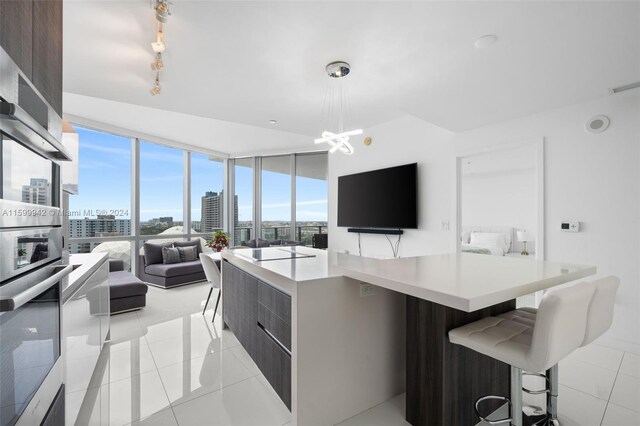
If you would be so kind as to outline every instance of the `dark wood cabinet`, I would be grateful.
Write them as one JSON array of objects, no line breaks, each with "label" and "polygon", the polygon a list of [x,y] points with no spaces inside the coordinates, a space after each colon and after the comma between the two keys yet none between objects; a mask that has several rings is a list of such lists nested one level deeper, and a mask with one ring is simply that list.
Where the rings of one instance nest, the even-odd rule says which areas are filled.
[{"label": "dark wood cabinet", "polygon": [[62,116],[62,80],[63,0],[0,0],[0,45],[7,53],[55,111],[58,115]]},{"label": "dark wood cabinet", "polygon": [[291,356],[277,344],[273,338],[267,334],[263,328],[258,335],[258,358],[255,360],[258,367],[281,399],[290,410],[291,408]]},{"label": "dark wood cabinet", "polygon": [[223,298],[223,319],[252,358],[257,359],[258,344],[256,336],[258,330],[257,325],[257,286],[258,280],[254,277],[227,262],[223,262],[224,297]]},{"label": "dark wood cabinet", "polygon": [[235,335],[287,407],[291,409],[291,297],[247,273],[225,260],[222,264],[223,298],[223,320]]},{"label": "dark wood cabinet", "polygon": [[32,78],[32,65],[33,47],[32,43],[33,37],[32,25],[33,13],[33,0],[0,0],[0,45],[18,66],[29,80]]},{"label": "dark wood cabinet", "polygon": [[31,80],[38,90],[57,113],[62,117],[62,18],[62,0],[33,0],[33,68]]}]

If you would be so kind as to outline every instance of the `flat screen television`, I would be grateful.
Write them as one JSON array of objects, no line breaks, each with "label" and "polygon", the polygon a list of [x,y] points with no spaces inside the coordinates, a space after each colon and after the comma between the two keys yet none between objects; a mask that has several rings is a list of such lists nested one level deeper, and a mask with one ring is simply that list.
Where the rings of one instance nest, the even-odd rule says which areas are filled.
[{"label": "flat screen television", "polygon": [[405,228],[417,228],[417,163],[416,163],[338,177],[338,227],[386,228],[399,229]]}]

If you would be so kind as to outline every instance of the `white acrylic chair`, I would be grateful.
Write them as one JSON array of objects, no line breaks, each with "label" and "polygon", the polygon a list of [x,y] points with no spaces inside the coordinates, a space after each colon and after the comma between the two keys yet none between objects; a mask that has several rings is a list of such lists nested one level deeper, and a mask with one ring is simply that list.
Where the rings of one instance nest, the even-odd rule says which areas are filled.
[{"label": "white acrylic chair", "polygon": [[[548,389],[537,393],[547,393],[547,410],[546,421],[550,424],[558,424],[557,415],[558,376],[557,363],[575,350],[592,341],[606,331],[611,324],[613,312],[613,302],[619,281],[616,277],[609,277],[592,283],[580,283],[569,287],[548,291],[543,297],[539,309],[526,309],[516,310],[494,317],[488,317],[450,331],[449,338],[452,343],[459,344],[503,362],[511,366],[511,392],[510,399],[502,396],[488,396],[478,399],[475,405],[479,418],[489,424],[509,423],[514,426],[523,425],[522,406],[522,372],[546,372],[545,376],[548,383]],[[479,403],[491,399],[497,399],[509,402],[511,406],[510,418],[495,420],[486,420],[479,412]]]},{"label": "white acrylic chair", "polygon": [[217,300],[215,305],[212,323],[215,317],[221,296],[220,286],[221,280],[221,276],[220,271],[215,261],[211,257],[203,253],[199,255],[204,271],[206,277],[211,287],[202,314],[204,315],[208,305],[213,289],[219,289],[218,293]]}]

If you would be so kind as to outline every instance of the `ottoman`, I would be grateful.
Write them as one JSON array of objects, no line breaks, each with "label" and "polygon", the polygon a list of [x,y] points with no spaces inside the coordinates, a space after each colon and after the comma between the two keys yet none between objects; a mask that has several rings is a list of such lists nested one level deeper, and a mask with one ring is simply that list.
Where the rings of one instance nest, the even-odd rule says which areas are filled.
[{"label": "ottoman", "polygon": [[146,305],[146,294],[148,290],[148,286],[132,274],[124,270],[124,265],[122,260],[109,260],[110,307],[111,315],[115,314],[140,309]]}]

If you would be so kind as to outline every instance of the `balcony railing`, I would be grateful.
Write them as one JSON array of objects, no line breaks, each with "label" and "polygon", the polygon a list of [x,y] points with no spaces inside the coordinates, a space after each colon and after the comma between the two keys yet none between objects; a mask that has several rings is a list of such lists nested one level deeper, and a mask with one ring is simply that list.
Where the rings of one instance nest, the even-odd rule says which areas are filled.
[{"label": "balcony railing", "polygon": [[[291,228],[287,226],[269,227],[263,227],[261,230],[261,238],[268,240],[277,240],[281,239],[288,240],[293,240],[304,243],[307,246],[312,246],[312,239],[315,234],[326,234],[329,228],[325,225],[307,225],[303,226],[295,226],[295,238],[291,238],[290,232]],[[244,241],[249,241],[252,237],[252,227],[237,227],[235,230],[235,245],[239,245]]]}]

